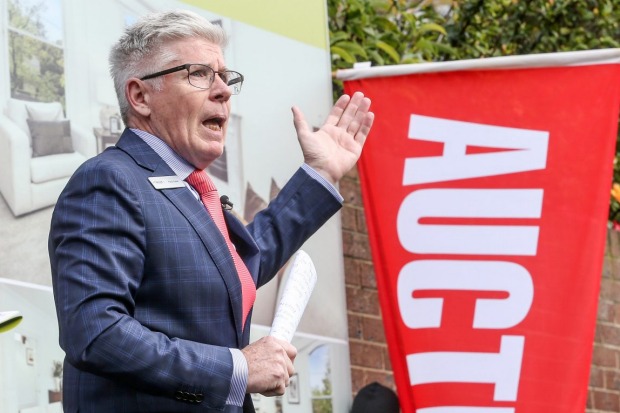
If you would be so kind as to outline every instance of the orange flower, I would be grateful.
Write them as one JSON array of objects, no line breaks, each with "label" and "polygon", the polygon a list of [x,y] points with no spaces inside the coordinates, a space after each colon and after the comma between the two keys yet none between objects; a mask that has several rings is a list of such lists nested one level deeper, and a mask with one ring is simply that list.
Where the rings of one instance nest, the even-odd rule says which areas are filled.
[{"label": "orange flower", "polygon": [[620,184],[616,183],[614,183],[611,190],[611,194],[612,196],[616,201],[620,202]]}]

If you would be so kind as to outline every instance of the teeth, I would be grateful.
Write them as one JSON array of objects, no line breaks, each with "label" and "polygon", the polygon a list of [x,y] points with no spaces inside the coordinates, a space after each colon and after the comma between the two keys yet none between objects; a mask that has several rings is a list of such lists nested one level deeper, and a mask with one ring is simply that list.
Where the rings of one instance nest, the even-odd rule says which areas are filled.
[{"label": "teeth", "polygon": [[216,119],[212,119],[205,121],[203,124],[209,129],[214,131],[218,131],[218,132],[222,130],[222,123]]}]

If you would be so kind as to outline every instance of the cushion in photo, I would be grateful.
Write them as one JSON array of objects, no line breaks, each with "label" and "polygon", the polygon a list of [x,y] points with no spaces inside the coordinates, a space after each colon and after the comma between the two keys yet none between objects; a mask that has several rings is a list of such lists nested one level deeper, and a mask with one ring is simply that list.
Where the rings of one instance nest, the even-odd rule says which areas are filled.
[{"label": "cushion in photo", "polygon": [[63,110],[61,104],[58,102],[45,103],[35,102],[25,104],[28,115],[28,119],[39,121],[55,121],[63,119]]},{"label": "cushion in photo", "polygon": [[28,124],[32,138],[32,157],[46,156],[54,154],[74,152],[70,129],[70,120],[50,121],[38,121],[27,119]]}]

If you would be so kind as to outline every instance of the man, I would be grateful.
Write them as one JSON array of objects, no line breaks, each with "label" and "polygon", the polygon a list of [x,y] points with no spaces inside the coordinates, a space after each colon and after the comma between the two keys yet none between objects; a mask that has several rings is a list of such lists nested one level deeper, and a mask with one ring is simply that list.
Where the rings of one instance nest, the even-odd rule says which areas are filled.
[{"label": "man", "polygon": [[222,51],[227,38],[221,28],[188,11],[176,11],[151,14],[127,29],[110,54],[111,69],[124,122],[127,126],[117,145],[85,163],[72,177],[59,199],[52,218],[49,247],[61,345],[65,352],[63,398],[64,412],[253,412],[249,394],[282,395],[292,373],[296,349],[289,343],[268,337],[248,345],[251,313],[255,289],[266,283],[312,233],[341,207],[341,199],[333,186],[356,162],[373,121],[369,100],[360,93],[339,98],[321,129],[313,133],[298,108],[293,108],[294,123],[305,162],[269,206],[246,227],[225,210],[225,225],[221,208],[209,209],[210,180],[201,172],[223,153],[232,95],[240,92],[243,76],[226,68]]}]

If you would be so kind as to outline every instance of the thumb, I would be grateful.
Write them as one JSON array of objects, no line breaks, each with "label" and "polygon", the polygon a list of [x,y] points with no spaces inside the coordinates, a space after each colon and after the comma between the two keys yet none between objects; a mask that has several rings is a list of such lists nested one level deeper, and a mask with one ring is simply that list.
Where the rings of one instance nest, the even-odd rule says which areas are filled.
[{"label": "thumb", "polygon": [[299,137],[303,132],[308,131],[309,127],[305,119],[305,117],[301,111],[297,106],[293,106],[292,108],[294,125],[298,135]]}]

